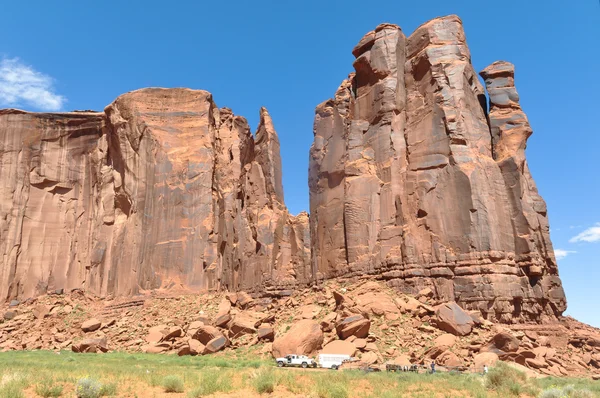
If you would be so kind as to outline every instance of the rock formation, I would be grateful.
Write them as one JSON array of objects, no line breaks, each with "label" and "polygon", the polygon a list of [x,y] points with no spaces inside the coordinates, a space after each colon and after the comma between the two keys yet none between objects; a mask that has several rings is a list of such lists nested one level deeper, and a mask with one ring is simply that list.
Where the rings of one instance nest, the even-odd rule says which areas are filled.
[{"label": "rock formation", "polygon": [[[210,92],[184,89],[143,89],[120,96],[102,112],[32,113],[15,110],[0,110],[0,298],[25,299],[56,290],[82,288],[98,295],[131,295],[145,290],[163,288],[243,291],[266,295],[289,295],[293,289],[326,279],[370,276],[386,281],[389,287],[440,302],[451,301],[468,311],[478,311],[486,320],[509,322],[555,318],[565,310],[566,302],[550,240],[546,205],[538,193],[525,160],[525,145],[532,131],[521,108],[514,84],[514,66],[505,62],[496,62],[482,72],[491,104],[473,68],[460,18],[451,15],[426,22],[407,38],[398,26],[384,23],[365,35],[353,50],[355,72],[343,81],[332,99],[317,106],[309,165],[310,227],[308,213],[291,216],[284,204],[279,140],[269,113],[262,107],[255,138],[245,119],[215,105]],[[375,291],[364,306],[377,309],[378,314],[395,313],[396,304],[382,306]],[[423,310],[419,301],[408,299],[400,304],[418,313]],[[347,328],[330,319],[323,324],[344,334]],[[217,325],[227,325],[232,317],[224,312]],[[353,319],[366,328],[367,319]],[[241,295],[249,304],[253,297]]]},{"label": "rock formation", "polygon": [[355,72],[342,82],[334,98],[317,106],[314,127],[314,142],[311,148],[309,172],[312,256],[318,279],[369,274],[387,281],[388,285],[413,294],[426,287],[431,288],[439,299],[458,302],[465,309],[478,310],[488,319],[506,322],[552,318],[565,310],[566,302],[550,240],[546,206],[536,189],[525,159],[526,141],[532,131],[519,105],[514,83],[514,69],[511,64],[498,61],[483,71],[491,105],[488,115],[485,92],[473,68],[461,21],[455,15],[428,21],[407,38],[398,26],[384,23],[363,37],[353,51]]},{"label": "rock formation", "polygon": [[310,269],[308,214],[292,217],[284,206],[278,138],[267,110],[261,109],[256,141],[245,119],[224,108],[218,109],[209,92],[189,89],[143,89],[120,96],[101,113],[87,112],[41,114],[12,110],[0,111],[0,194],[0,296],[4,299],[33,297],[57,289],[83,288],[100,295],[130,295],[145,289],[180,287],[196,289],[264,290],[288,289],[308,282]]}]

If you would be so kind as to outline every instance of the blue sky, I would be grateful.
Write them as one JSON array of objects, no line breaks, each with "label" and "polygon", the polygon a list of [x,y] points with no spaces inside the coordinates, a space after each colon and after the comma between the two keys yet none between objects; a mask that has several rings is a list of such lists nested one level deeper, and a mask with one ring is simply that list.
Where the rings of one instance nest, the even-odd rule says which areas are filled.
[{"label": "blue sky", "polygon": [[599,292],[600,274],[600,189],[599,167],[600,131],[598,120],[600,109],[600,6],[598,0],[502,1],[498,2],[430,0],[425,2],[407,1],[236,1],[230,2],[176,1],[90,1],[20,1],[0,3],[0,107],[17,107],[30,110],[102,109],[125,91],[150,86],[198,88],[212,92],[218,105],[232,108],[235,113],[246,117],[255,130],[261,105],[268,107],[281,140],[286,203],[294,214],[308,208],[307,170],[315,105],[332,96],[339,83],[352,69],[352,48],[365,33],[384,21],[399,24],[407,35],[428,18],[455,13],[462,18],[476,71],[499,59],[516,64],[516,81],[522,105],[534,130],[527,151],[530,167],[539,190],[548,203],[554,247],[561,250],[560,271],[570,306],[566,313],[600,328]]}]

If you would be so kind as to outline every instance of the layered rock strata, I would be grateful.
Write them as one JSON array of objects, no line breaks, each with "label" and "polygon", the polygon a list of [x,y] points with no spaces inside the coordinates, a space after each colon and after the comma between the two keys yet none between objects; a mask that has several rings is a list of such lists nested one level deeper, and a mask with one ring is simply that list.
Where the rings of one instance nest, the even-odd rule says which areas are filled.
[{"label": "layered rock strata", "polygon": [[245,119],[224,108],[218,108],[209,92],[189,89],[143,89],[120,96],[101,113],[87,112],[42,114],[11,110],[0,111],[0,225],[0,298],[27,298],[58,289],[84,288],[99,295],[130,295],[146,289],[181,287],[193,289],[268,290],[288,289],[308,283],[310,268],[308,214],[290,215],[284,204],[278,138],[267,110],[260,109],[260,123],[255,140]]},{"label": "layered rock strata", "polygon": [[485,92],[473,68],[461,21],[456,15],[428,21],[407,38],[398,26],[385,23],[363,37],[353,51],[355,72],[342,82],[334,97],[316,108],[309,169],[311,245],[316,276],[321,279],[369,274],[385,280],[392,287],[413,294],[429,286],[439,299],[458,302],[463,308],[478,310],[488,319],[507,322],[553,318],[565,310],[566,302],[551,244],[545,203],[538,193],[525,161],[525,148],[531,129],[519,105],[514,83],[514,68],[509,63],[495,63],[482,72],[491,102],[488,116]]}]

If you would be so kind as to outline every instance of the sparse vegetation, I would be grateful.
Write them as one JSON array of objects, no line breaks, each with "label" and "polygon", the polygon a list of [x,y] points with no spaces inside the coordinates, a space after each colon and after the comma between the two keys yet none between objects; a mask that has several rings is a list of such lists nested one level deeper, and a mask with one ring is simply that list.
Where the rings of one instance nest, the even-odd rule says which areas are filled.
[{"label": "sparse vegetation", "polygon": [[45,379],[40,383],[36,386],[35,390],[36,394],[40,396],[45,398],[56,397],[61,397],[63,390],[63,385],[55,384],[52,379]]},{"label": "sparse vegetation", "polygon": [[78,380],[76,384],[76,389],[75,391],[77,398],[100,398],[102,390],[102,386],[100,382],[92,378],[88,377],[83,378]]},{"label": "sparse vegetation", "polygon": [[354,397],[381,398],[416,397],[456,397],[497,398],[513,396],[551,398],[585,398],[600,396],[600,384],[587,379],[557,378],[528,379],[522,372],[502,363],[490,370],[488,375],[439,373],[434,375],[408,373],[366,373],[359,371],[299,371],[275,368],[271,360],[258,360],[255,352],[249,350],[239,353],[194,357],[183,357],[145,354],[111,353],[100,355],[63,352],[59,355],[45,351],[0,353],[0,398],[7,398],[75,396],[83,398],[95,398],[113,396],[160,396],[164,391],[185,392],[189,398],[203,397],[221,393],[240,392],[240,396],[257,393],[267,395],[273,392],[286,391],[294,395],[324,398],[350,398]]},{"label": "sparse vegetation", "polygon": [[551,387],[545,390],[540,393],[539,398],[592,398],[598,396],[591,391],[586,389],[578,389],[572,385],[567,385],[563,387]]},{"label": "sparse vegetation", "polygon": [[255,388],[258,393],[262,394],[267,393],[271,393],[275,390],[276,380],[273,370],[268,368],[262,368],[258,373],[253,383]]},{"label": "sparse vegetation", "polygon": [[184,390],[184,383],[181,377],[176,375],[167,375],[163,380],[162,385],[165,392],[170,393],[182,393]]},{"label": "sparse vegetation", "polygon": [[217,392],[227,392],[231,390],[231,384],[229,375],[213,370],[206,370],[202,372],[199,384],[195,389],[190,392],[189,397],[194,398],[200,397],[216,393]]}]

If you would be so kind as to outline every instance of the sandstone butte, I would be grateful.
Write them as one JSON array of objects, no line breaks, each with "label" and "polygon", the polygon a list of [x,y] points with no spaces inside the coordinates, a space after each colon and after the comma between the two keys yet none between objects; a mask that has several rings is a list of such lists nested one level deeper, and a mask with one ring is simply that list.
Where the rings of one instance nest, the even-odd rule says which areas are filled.
[{"label": "sandstone butte", "polygon": [[374,277],[397,290],[413,294],[429,287],[438,301],[454,301],[467,310],[477,310],[486,320],[509,323],[556,319],[567,307],[550,238],[546,205],[538,193],[525,159],[526,142],[532,131],[521,108],[514,83],[514,66],[506,62],[496,62],[481,72],[487,88],[482,87],[473,68],[460,18],[449,16],[426,22],[407,38],[397,25],[383,24],[365,35],[353,50],[355,72],[343,81],[333,98],[317,106],[309,170],[310,212],[292,216],[285,207],[279,140],[267,109],[260,109],[260,122],[254,136],[244,118],[216,105],[210,93],[201,90],[148,88],[121,95],[102,112],[34,113],[11,109],[0,110],[0,298],[24,300],[58,290],[82,289],[99,296],[132,296],[152,289],[225,290],[276,296],[289,295],[292,290],[333,278]]}]

